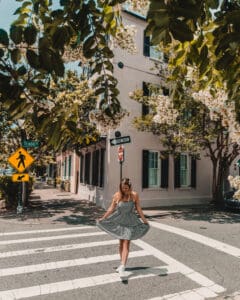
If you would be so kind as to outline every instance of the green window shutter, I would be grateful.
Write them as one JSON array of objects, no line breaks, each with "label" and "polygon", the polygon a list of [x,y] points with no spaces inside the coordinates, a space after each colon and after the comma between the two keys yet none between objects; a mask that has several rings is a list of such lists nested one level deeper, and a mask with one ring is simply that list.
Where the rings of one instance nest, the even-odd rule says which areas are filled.
[{"label": "green window shutter", "polygon": [[84,173],[84,155],[82,154],[80,154],[80,182],[83,183],[84,181],[84,175],[83,177]]},{"label": "green window shutter", "polygon": [[[149,90],[146,82],[144,82],[142,83],[143,95],[145,96],[149,96]],[[142,106],[142,116],[144,116],[148,114],[149,114],[149,106],[143,103]]]},{"label": "green window shutter", "polygon": [[167,188],[168,186],[169,169],[169,155],[165,155],[165,157],[163,158],[161,158],[161,187],[163,188]]},{"label": "green window shutter", "polygon": [[71,175],[72,169],[72,157],[71,154],[68,158],[68,177],[72,176]]},{"label": "green window shutter", "polygon": [[196,172],[197,162],[196,158],[192,156],[191,159],[191,187],[196,188]]},{"label": "green window shutter", "polygon": [[142,188],[148,188],[148,167],[149,155],[149,151],[147,150],[143,150],[142,155]]},{"label": "green window shutter", "polygon": [[174,184],[175,188],[181,187],[180,186],[180,155],[178,155],[178,156],[174,158]]},{"label": "green window shutter", "polygon": [[86,184],[90,184],[90,168],[91,158],[91,154],[89,151],[87,154],[86,152],[85,159],[85,173],[84,180]]},{"label": "green window shutter", "polygon": [[104,186],[104,174],[105,168],[104,170],[105,160],[105,149],[101,149],[100,156],[100,179],[99,186],[102,187]]},{"label": "green window shutter", "polygon": [[99,150],[97,150],[93,152],[92,161],[92,185],[97,186],[98,186],[99,176],[98,177],[99,171]]},{"label": "green window shutter", "polygon": [[151,56],[150,55],[150,37],[148,36],[146,36],[146,31],[144,31],[144,40],[143,51],[143,55],[147,57]]}]

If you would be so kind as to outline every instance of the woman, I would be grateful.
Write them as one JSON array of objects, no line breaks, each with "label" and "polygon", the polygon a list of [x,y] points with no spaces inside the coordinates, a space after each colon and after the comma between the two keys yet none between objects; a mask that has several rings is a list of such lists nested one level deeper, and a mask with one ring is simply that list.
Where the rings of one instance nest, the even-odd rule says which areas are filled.
[{"label": "woman", "polygon": [[[119,191],[114,194],[112,202],[106,213],[103,216],[103,217],[97,220],[97,226],[111,235],[119,239],[119,250],[121,261],[121,265],[117,269],[120,275],[124,273],[129,252],[130,244],[130,240],[132,240],[140,238],[147,233],[150,227],[143,213],[141,208],[138,194],[134,191],[132,191],[132,186],[130,180],[127,178],[123,178],[119,186]],[[143,224],[138,218],[134,211],[134,206],[141,217]]]}]

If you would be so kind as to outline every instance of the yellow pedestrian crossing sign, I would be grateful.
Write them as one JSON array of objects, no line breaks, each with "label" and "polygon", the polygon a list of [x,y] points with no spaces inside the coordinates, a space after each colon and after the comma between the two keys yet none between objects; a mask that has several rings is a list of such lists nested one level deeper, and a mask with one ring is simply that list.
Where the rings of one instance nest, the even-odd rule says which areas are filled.
[{"label": "yellow pedestrian crossing sign", "polygon": [[12,175],[12,181],[15,182],[25,182],[29,181],[29,174],[27,173],[16,173]]},{"label": "yellow pedestrian crossing sign", "polygon": [[8,158],[8,162],[17,170],[21,173],[33,163],[34,159],[24,148],[20,147],[17,151]]}]

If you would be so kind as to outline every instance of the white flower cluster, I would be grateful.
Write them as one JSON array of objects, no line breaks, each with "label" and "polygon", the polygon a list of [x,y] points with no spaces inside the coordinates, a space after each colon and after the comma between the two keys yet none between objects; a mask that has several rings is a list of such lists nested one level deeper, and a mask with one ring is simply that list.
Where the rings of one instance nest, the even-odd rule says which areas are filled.
[{"label": "white flower cluster", "polygon": [[126,4],[130,10],[132,10],[141,14],[142,15],[146,16],[147,14],[147,13],[149,6],[149,2],[150,4],[149,0],[127,0],[126,3]]},{"label": "white flower cluster", "polygon": [[233,102],[227,101],[227,94],[222,90],[218,91],[216,95],[212,95],[208,89],[204,91],[200,91],[192,94],[195,100],[199,101],[205,104],[209,108],[210,112],[210,118],[216,121],[221,119],[222,125],[224,127],[228,130],[230,141],[240,144],[240,125],[236,121],[236,117],[235,106]]},{"label": "white flower cluster", "polygon": [[153,121],[160,124],[165,124],[172,125],[175,123],[178,116],[179,115],[177,110],[175,109],[173,105],[173,101],[167,96],[162,95],[158,95],[151,98],[155,98],[151,100],[156,103],[157,103],[157,114],[154,116]]},{"label": "white flower cluster", "polygon": [[109,116],[103,111],[99,109],[95,109],[95,110],[89,112],[89,118],[92,122],[96,124],[97,129],[102,133],[108,133],[106,132],[110,129],[115,129],[118,127],[119,127],[121,121],[125,116],[129,115],[129,112],[127,110],[123,109],[120,110],[120,112],[114,114],[114,118]]},{"label": "white flower cluster", "polygon": [[75,48],[73,48],[69,45],[65,47],[63,56],[62,57],[64,62],[70,62],[81,61],[83,65],[84,64],[88,62],[88,61],[84,56],[83,54],[82,45],[80,45]]},{"label": "white flower cluster", "polygon": [[229,174],[228,178],[231,188],[232,186],[235,190],[236,188],[236,191],[233,196],[233,198],[238,199],[236,200],[240,200],[240,176],[236,176],[234,177],[230,175]]},{"label": "white flower cluster", "polygon": [[135,25],[129,25],[123,26],[124,25],[117,27],[117,31],[115,36],[113,39],[113,46],[115,47],[119,47],[124,50],[131,54],[135,54],[137,53],[137,49],[135,41],[135,37],[137,30]]}]

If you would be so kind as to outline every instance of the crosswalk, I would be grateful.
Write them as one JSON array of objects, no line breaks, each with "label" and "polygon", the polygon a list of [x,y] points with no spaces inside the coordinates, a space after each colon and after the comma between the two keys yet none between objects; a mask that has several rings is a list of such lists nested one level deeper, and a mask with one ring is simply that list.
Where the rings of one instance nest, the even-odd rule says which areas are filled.
[{"label": "crosswalk", "polygon": [[[93,226],[76,226],[72,227],[63,227],[54,229],[34,230],[0,233],[0,300],[21,299],[57,299],[84,300],[97,299],[101,300],[110,299],[143,299],[147,300],[168,299],[182,299],[201,300],[215,297],[224,291],[223,287],[217,284],[205,276],[176,260],[165,253],[142,240],[132,241],[131,249],[128,262],[128,285],[122,283],[114,268],[119,265],[118,241]],[[163,294],[161,287],[169,283],[169,293]],[[181,281],[181,289],[176,285]]]}]

